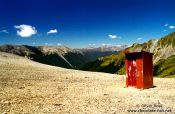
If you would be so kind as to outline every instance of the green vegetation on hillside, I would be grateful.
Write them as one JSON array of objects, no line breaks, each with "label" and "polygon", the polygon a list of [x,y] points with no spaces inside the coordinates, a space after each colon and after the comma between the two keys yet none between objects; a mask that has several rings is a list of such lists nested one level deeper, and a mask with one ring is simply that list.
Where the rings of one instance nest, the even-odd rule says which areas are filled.
[{"label": "green vegetation on hillside", "polygon": [[[121,53],[110,55],[112,56],[108,56],[97,59],[96,61],[90,62],[87,64],[82,68],[80,69],[85,70],[92,71],[103,72],[112,73],[121,74],[125,74],[124,56],[124,52],[119,52]],[[154,66],[154,76],[161,77],[170,77],[168,78],[174,77],[175,79],[175,55],[173,55],[171,56],[166,59],[162,59],[157,62]]]},{"label": "green vegetation on hillside", "polygon": [[96,60],[92,62],[90,62],[81,68],[81,70],[95,71],[100,72],[115,73],[119,74],[123,74],[125,73],[124,66],[124,52],[123,51],[116,54],[110,55],[112,56],[107,56],[99,58]]},{"label": "green vegetation on hillside", "polygon": [[171,56],[166,59],[162,59],[157,62],[154,66],[154,75],[160,77],[174,77],[175,79],[175,55],[173,55]]},{"label": "green vegetation on hillside", "polygon": [[175,48],[175,32],[172,33],[162,38],[158,41],[158,46],[163,48],[164,47],[170,45],[174,46],[172,47]]}]

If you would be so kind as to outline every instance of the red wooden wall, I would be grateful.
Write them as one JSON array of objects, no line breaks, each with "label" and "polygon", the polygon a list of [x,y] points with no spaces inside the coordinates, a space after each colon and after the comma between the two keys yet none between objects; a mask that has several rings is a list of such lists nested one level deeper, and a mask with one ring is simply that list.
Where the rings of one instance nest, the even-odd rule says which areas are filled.
[{"label": "red wooden wall", "polygon": [[126,84],[127,88],[129,86],[133,86],[137,88],[149,88],[153,86],[153,68],[152,53],[144,52],[146,51],[134,52],[129,52],[128,50],[126,51],[125,52],[125,58],[126,74]]}]

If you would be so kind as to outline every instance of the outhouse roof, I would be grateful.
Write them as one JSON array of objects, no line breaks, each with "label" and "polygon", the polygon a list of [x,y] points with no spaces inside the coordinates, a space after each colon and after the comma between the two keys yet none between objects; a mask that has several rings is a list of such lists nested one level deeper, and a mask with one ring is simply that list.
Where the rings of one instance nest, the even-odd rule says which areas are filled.
[{"label": "outhouse roof", "polygon": [[128,49],[125,49],[125,53],[145,53],[154,54],[149,52],[148,52],[141,49],[132,50]]}]

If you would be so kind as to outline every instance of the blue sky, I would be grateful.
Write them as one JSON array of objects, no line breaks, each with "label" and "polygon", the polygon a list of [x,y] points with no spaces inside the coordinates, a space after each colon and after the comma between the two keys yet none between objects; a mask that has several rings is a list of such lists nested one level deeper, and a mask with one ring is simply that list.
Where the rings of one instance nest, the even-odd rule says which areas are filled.
[{"label": "blue sky", "polygon": [[60,45],[60,44],[75,48],[79,48],[91,46],[96,46],[96,47],[107,44],[110,45],[133,44],[131,43],[137,42],[142,43],[151,39],[159,38],[170,33],[175,31],[175,0],[24,0],[0,0],[0,44],[16,44],[39,45]]}]

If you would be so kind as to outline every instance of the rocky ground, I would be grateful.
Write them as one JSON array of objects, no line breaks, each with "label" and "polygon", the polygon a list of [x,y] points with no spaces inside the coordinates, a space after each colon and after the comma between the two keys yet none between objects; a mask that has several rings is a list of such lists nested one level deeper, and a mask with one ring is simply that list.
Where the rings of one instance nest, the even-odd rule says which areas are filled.
[{"label": "rocky ground", "polygon": [[[164,114],[166,113],[171,114],[175,114],[175,79],[161,78],[154,78],[154,83],[155,87],[149,89],[141,90],[130,87],[125,89],[125,76],[121,75],[110,74],[104,73],[88,72],[75,70],[65,69],[42,64],[34,62],[25,58],[5,53],[0,52],[0,113],[14,114],[18,113],[33,114],[40,114],[44,113],[53,114],[106,114],[134,114],[138,113],[147,114]],[[151,110],[155,112],[147,112]]]}]

